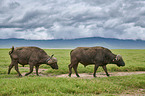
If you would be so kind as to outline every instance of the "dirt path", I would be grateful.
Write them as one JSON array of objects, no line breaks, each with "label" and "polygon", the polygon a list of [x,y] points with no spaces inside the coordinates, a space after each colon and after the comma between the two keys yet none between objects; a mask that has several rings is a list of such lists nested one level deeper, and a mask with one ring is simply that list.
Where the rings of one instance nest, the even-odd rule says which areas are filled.
[{"label": "dirt path", "polygon": [[[141,74],[145,74],[145,71],[137,71],[133,72],[109,72],[110,76],[125,76],[130,75]],[[54,75],[56,76],[54,76],[50,74],[44,74],[44,71],[48,70],[46,69],[39,69],[39,75],[42,76],[57,77],[61,77],[68,78],[68,74]],[[89,79],[94,78],[93,75],[93,73],[79,73],[80,77],[80,78]],[[96,75],[98,77],[107,77],[105,73],[106,72],[97,72]],[[73,73],[71,77],[73,78],[77,78],[78,77],[74,74]],[[31,75],[36,75],[36,72],[34,67],[34,70]],[[28,70],[30,68],[26,67],[21,67],[19,68],[26,69]],[[25,74],[26,73],[22,73],[23,77]]]},{"label": "dirt path", "polygon": [[[145,74],[145,72],[143,71],[138,71],[134,72],[109,72],[110,76],[124,76],[138,74]],[[89,79],[94,78],[92,72],[91,74],[87,73],[80,73],[79,76],[80,74],[80,78]],[[99,77],[107,77],[106,74],[102,72],[98,72],[97,74],[96,72],[96,76]],[[58,75],[55,77],[68,77],[68,74],[60,74],[62,75]],[[74,74],[73,73],[71,77],[76,78],[76,75]]]},{"label": "dirt path", "polygon": [[[48,69],[41,69],[39,68],[38,72],[40,76],[41,76],[45,75],[43,74],[45,70],[46,71]],[[20,67],[20,69],[24,69],[29,70],[31,68],[27,67]],[[36,71],[34,67],[32,74],[31,72],[30,76],[31,74],[36,75]],[[22,77],[23,76],[27,73],[22,73]],[[29,72],[29,71],[28,70],[28,72]]]}]

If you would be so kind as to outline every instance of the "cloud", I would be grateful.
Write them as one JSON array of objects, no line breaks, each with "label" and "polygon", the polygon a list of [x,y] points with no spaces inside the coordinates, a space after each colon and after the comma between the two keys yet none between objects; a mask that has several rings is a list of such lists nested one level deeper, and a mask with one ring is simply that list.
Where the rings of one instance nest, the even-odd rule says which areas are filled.
[{"label": "cloud", "polygon": [[45,0],[43,2],[40,0],[35,1],[31,0],[13,0],[15,1],[7,0],[1,0],[0,3],[0,29],[1,35],[0,33],[0,38],[17,38],[32,39],[37,40],[42,39],[46,40],[47,39],[71,39],[89,37],[103,37],[107,38],[130,39],[134,39],[134,40],[138,39],[145,40],[145,1],[141,0],[108,0],[104,2],[103,0],[72,0],[74,1],[66,0],[47,0],[49,1]]}]

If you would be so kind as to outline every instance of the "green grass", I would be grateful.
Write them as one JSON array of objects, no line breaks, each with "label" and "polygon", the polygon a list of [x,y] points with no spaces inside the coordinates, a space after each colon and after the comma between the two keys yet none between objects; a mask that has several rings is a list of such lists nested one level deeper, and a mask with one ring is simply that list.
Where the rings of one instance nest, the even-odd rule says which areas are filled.
[{"label": "green grass", "polygon": [[[125,67],[117,67],[116,65],[112,64],[108,64],[107,66],[108,72],[119,71],[145,71],[145,61],[144,57],[145,53],[145,50],[128,49],[113,49],[112,52],[116,54],[121,54],[126,64]],[[70,63],[70,53],[71,49],[45,49],[45,51],[49,54],[47,55],[51,55],[54,54],[54,58],[55,56],[58,60],[58,62],[59,70],[53,70],[49,67],[51,66],[45,65],[41,65],[40,68],[42,68],[49,69],[45,72],[48,73],[57,74],[61,74],[68,73],[68,66]],[[10,49],[0,49],[0,64],[1,62],[0,73],[2,74],[6,74],[7,72],[8,67],[10,64],[11,60],[8,54],[8,53]],[[81,73],[93,73],[94,69],[93,71],[94,66],[92,65],[86,67],[86,68],[81,64],[79,64],[78,68],[78,72]],[[16,73],[13,67],[11,74],[16,74]],[[22,73],[30,70],[20,70],[21,74]],[[104,70],[100,67],[98,70],[98,72],[102,71]],[[18,67],[22,67],[21,65]],[[29,67],[28,65],[25,66]]]},{"label": "green grass", "polygon": [[75,95],[82,96],[87,95],[85,96],[96,95],[109,95],[125,94],[129,94],[133,92],[135,93],[138,92],[138,94],[143,94],[137,90],[141,89],[145,89],[145,75],[143,74],[141,75],[123,76],[121,78],[121,76],[105,78],[84,79],[74,78],[64,78],[46,77],[39,77],[35,76],[31,77],[15,78],[4,78],[0,79],[0,95],[7,96],[14,95],[18,96],[22,95],[26,95],[31,96],[31,95],[35,96],[39,95],[43,96],[54,95],[62,96],[67,95],[65,96]]},{"label": "green grass", "polygon": [[[17,76],[17,72],[13,68],[10,74],[8,75],[7,73],[8,67],[11,61],[10,57],[9,57],[8,53],[10,49],[0,49],[0,96],[11,96],[9,95],[17,96],[21,95],[21,96],[25,95],[30,96],[41,96],[39,95],[46,96],[65,96],[63,95],[70,96],[75,96],[73,95],[82,96],[92,96],[99,95],[103,96],[106,95],[108,96],[124,94],[133,94],[137,93],[141,94],[145,94],[145,90],[141,91],[138,90],[140,89],[145,89],[145,74],[138,75],[122,76],[116,76],[100,78],[89,79],[73,78],[66,78],[46,77],[39,76],[41,77],[39,77],[34,74],[29,76],[20,78]],[[108,72],[133,71],[145,71],[145,60],[144,58],[145,54],[145,50],[127,49],[113,49],[112,52],[116,54],[121,54],[126,64],[125,67],[118,67],[115,65],[108,64],[107,66]],[[50,55],[54,54],[54,55],[58,60],[58,64],[59,68],[58,70],[54,70],[49,67],[49,66],[45,65],[41,65],[40,68],[42,68],[49,69],[43,73],[48,74],[56,75],[61,74],[67,74],[68,72],[68,64],[70,64],[70,49],[45,49],[46,52]],[[94,66],[87,66],[86,69],[83,65],[79,64],[78,71],[78,73],[93,73]],[[19,69],[21,73],[25,73],[29,71],[29,69],[23,69],[21,68]],[[101,67],[100,67],[97,72],[104,72]],[[19,67],[23,67],[21,66],[19,65]],[[29,67],[28,64],[27,67]]]}]

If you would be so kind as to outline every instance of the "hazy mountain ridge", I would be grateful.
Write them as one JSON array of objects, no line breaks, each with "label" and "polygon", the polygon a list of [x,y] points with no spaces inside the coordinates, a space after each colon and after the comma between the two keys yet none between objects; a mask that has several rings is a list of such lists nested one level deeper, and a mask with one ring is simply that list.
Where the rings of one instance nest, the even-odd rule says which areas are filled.
[{"label": "hazy mountain ridge", "polygon": [[81,46],[82,47],[100,46],[102,46],[112,49],[145,49],[145,41],[141,40],[124,40],[108,38],[94,37],[91,37],[89,38],[70,39],[65,40],[61,39],[47,40],[32,40],[18,39],[14,38],[6,39],[0,39],[0,48],[11,48],[11,46],[19,47],[22,46],[36,46],[42,48],[73,48]]}]

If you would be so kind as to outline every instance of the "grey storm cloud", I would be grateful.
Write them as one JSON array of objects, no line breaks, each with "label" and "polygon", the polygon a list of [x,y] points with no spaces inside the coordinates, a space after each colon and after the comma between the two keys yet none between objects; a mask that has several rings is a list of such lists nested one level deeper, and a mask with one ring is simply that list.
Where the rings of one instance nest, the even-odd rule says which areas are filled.
[{"label": "grey storm cloud", "polygon": [[134,40],[138,39],[145,40],[145,1],[143,0],[70,0],[36,0],[38,1],[30,0],[1,0],[0,3],[0,29],[1,35],[0,33],[0,38],[4,39],[7,38],[16,38],[31,39],[38,40],[45,39],[43,40],[50,39],[71,39],[89,37],[103,37],[107,38],[130,39],[134,39]]}]

